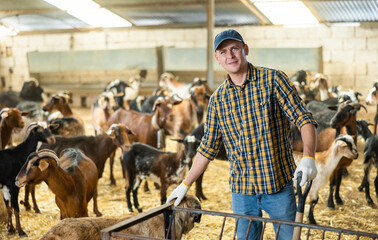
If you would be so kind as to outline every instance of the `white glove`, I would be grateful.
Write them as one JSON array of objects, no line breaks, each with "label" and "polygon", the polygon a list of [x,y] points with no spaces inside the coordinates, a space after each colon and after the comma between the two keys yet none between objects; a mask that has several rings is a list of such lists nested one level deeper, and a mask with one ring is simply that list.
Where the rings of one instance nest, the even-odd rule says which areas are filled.
[{"label": "white glove", "polygon": [[171,194],[167,199],[166,203],[167,203],[176,198],[177,198],[175,202],[174,201],[174,206],[178,206],[186,194],[190,187],[190,186],[185,185],[184,180],[179,186],[175,188]]},{"label": "white glove", "polygon": [[294,173],[294,180],[297,180],[297,176],[300,171],[302,172],[302,178],[300,184],[300,186],[304,186],[306,182],[312,180],[316,177],[317,173],[317,171],[315,163],[315,159],[311,157],[307,157],[307,156],[302,158]]}]

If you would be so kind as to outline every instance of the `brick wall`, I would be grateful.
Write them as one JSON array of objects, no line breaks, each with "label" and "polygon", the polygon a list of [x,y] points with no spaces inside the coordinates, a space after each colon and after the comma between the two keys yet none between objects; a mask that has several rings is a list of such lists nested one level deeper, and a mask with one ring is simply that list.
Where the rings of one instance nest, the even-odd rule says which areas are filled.
[{"label": "brick wall", "polygon": [[[271,26],[245,26],[236,28],[244,37],[250,48],[259,47],[275,47],[279,48],[290,47],[323,47],[323,66],[324,72],[329,78],[330,85],[341,85],[346,91],[349,87],[361,92],[366,96],[374,81],[378,79],[378,23],[367,23],[357,27],[328,27],[323,25],[309,28],[286,28]],[[159,46],[172,47],[195,47],[202,48],[206,47],[206,29],[166,29],[144,30],[122,29],[124,30],[112,30],[100,32],[27,35],[3,39],[0,39],[0,76],[4,76],[8,86],[12,86],[14,90],[19,90],[23,82],[29,79],[29,74],[26,53],[30,51],[55,51],[109,49],[153,47]],[[216,28],[214,34],[224,29]],[[14,73],[8,72],[11,67]]]}]

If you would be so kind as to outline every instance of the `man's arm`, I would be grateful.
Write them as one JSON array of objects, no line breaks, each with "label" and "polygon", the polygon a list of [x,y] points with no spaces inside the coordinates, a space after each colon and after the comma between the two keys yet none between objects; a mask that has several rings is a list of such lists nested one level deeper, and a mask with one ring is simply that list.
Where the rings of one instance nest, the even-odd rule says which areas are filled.
[{"label": "man's arm", "polygon": [[315,155],[317,138],[316,129],[314,125],[309,123],[302,126],[300,132],[301,130],[301,135],[303,143],[303,156],[301,160],[294,173],[294,180],[297,180],[298,172],[302,172],[302,179],[300,183],[301,186],[304,186],[306,182],[312,180],[316,177],[317,171],[315,161]]},{"label": "man's arm", "polygon": [[186,194],[190,187],[199,176],[204,172],[208,165],[210,161],[202,155],[201,154],[197,152],[196,156],[195,157],[194,162],[187,176],[183,182],[176,188],[175,188],[171,194],[167,199],[167,203],[176,198],[175,204],[173,205],[178,206]]},{"label": "man's arm", "polygon": [[309,156],[314,158],[315,156],[316,147],[317,141],[317,135],[315,126],[312,124],[306,124],[302,126],[300,130],[303,144],[303,156]]},{"label": "man's arm", "polygon": [[197,179],[205,170],[210,162],[210,161],[201,154],[197,152],[192,166],[186,177],[184,181],[188,186],[191,186]]}]

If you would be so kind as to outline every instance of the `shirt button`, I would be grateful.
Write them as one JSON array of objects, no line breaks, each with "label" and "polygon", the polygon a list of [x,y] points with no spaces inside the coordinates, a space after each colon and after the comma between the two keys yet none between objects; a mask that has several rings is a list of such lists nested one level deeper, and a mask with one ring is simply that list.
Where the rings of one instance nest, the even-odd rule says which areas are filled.
[{"label": "shirt button", "polygon": [[251,152],[249,152],[249,155],[251,155]]}]

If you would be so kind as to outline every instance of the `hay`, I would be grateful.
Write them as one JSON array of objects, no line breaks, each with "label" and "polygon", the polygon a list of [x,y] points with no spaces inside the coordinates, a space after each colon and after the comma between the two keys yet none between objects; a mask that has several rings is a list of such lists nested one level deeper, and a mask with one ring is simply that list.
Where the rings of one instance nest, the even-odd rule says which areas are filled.
[{"label": "hay", "polygon": [[[320,192],[320,198],[314,212],[315,218],[319,225],[329,226],[367,232],[378,233],[378,210],[367,206],[364,192],[358,192],[357,188],[362,180],[363,172],[363,147],[364,143],[360,141],[359,146],[360,157],[348,168],[350,175],[343,179],[340,193],[344,202],[344,206],[336,206],[336,210],[327,209],[328,187],[323,188]],[[0,224],[0,239],[37,239],[41,236],[52,226],[59,222],[59,210],[55,203],[53,195],[45,183],[38,185],[36,192],[38,203],[42,213],[37,215],[32,211],[26,211],[24,207],[20,205],[21,223],[24,231],[28,234],[28,238],[20,238],[16,235],[8,236],[5,224]],[[203,182],[204,193],[209,200],[202,202],[202,209],[223,212],[232,212],[230,190],[228,185],[229,165],[226,161],[215,160],[206,171]],[[125,199],[124,180],[122,176],[120,163],[117,156],[115,163],[115,177],[117,182],[117,186],[110,186],[108,164],[106,164],[103,176],[99,181],[99,194],[98,201],[99,208],[105,217],[122,217],[138,214],[128,212]],[[183,239],[196,239],[207,240],[219,238],[223,218],[205,215],[190,233],[184,236]],[[146,211],[160,205],[160,193],[150,181],[149,186],[151,191],[145,194],[141,187],[139,191],[139,199],[141,207]],[[86,134],[94,134],[90,122],[90,109],[73,109],[81,115],[86,123]],[[234,219],[227,219],[222,239],[233,239],[234,229]],[[375,113],[375,107],[370,107],[367,115],[362,110],[359,114],[359,119],[370,119],[371,123]],[[273,227],[269,224],[264,239],[274,239]],[[313,231],[310,239],[320,239],[320,233]],[[167,141],[168,149],[175,151],[175,146],[171,141]],[[89,215],[94,217],[92,200],[89,204]],[[373,169],[369,183],[373,183],[375,176],[375,172]],[[327,239],[337,239],[336,235],[326,234]],[[375,192],[371,185],[371,197],[376,200]],[[25,190],[21,189],[19,199],[23,199]],[[191,187],[189,194],[194,194],[195,187]],[[343,239],[356,239],[351,236],[343,236]],[[168,193],[169,195],[174,187],[170,187]],[[306,215],[303,222],[308,223]],[[305,212],[309,208],[307,204]]]}]

